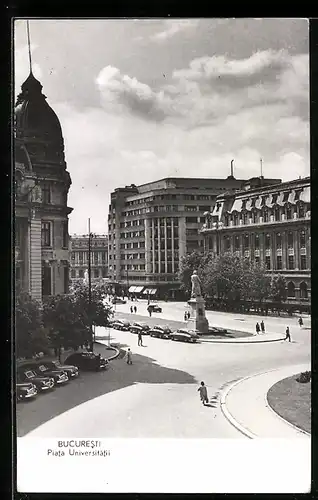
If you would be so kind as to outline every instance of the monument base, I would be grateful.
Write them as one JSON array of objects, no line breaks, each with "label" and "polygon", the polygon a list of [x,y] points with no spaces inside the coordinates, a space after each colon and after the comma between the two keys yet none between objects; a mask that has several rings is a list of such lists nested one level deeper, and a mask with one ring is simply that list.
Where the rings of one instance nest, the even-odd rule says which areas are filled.
[{"label": "monument base", "polygon": [[190,308],[190,317],[187,322],[187,328],[191,330],[195,330],[201,334],[207,334],[209,331],[209,324],[207,319],[205,315],[205,300],[201,297],[197,297],[195,298],[191,298],[188,302]]}]

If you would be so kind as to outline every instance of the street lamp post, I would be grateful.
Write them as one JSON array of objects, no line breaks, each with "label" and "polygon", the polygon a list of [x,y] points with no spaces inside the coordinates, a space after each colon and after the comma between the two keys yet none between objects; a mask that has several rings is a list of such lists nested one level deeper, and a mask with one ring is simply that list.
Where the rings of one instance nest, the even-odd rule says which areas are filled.
[{"label": "street lamp post", "polygon": [[90,217],[88,220],[88,314],[89,318],[90,340],[90,350],[93,351],[94,345],[94,341],[92,325],[91,303],[92,301],[91,279],[91,240],[90,221]]}]

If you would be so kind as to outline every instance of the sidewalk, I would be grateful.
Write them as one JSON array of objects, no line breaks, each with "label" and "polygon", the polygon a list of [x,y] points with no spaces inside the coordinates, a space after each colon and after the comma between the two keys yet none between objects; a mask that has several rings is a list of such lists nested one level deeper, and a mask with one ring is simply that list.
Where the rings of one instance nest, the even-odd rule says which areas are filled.
[{"label": "sidewalk", "polygon": [[302,432],[292,425],[288,423],[275,413],[269,406],[267,400],[267,394],[270,388],[277,382],[283,379],[311,368],[309,362],[308,364],[296,365],[270,371],[241,379],[232,384],[225,389],[221,396],[221,409],[228,421],[244,435],[250,439],[259,438],[279,438],[283,439],[306,438],[310,438],[307,433]]}]

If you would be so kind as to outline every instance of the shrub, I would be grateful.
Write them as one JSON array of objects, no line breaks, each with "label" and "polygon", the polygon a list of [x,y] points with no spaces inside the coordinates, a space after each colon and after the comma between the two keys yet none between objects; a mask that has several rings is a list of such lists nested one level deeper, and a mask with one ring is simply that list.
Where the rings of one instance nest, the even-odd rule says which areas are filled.
[{"label": "shrub", "polygon": [[302,372],[296,379],[297,382],[302,383],[307,383],[311,381],[311,371],[304,371],[306,372]]}]

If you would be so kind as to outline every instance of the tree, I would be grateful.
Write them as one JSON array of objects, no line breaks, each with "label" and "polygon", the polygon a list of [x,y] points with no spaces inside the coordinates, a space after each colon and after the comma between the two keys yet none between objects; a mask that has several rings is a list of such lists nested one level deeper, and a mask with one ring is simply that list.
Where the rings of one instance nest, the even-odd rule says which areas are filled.
[{"label": "tree", "polygon": [[40,352],[47,352],[49,347],[48,339],[42,322],[40,305],[37,301],[32,299],[30,295],[25,293],[21,293],[16,297],[15,320],[16,348],[17,357],[31,357]]},{"label": "tree", "polygon": [[232,253],[225,253],[219,256],[211,256],[204,264],[204,272],[202,278],[202,283],[205,293],[210,296],[215,296],[219,299],[229,302],[237,301],[241,299],[244,289],[244,260]]},{"label": "tree", "polygon": [[261,306],[264,300],[270,296],[271,286],[271,279],[267,272],[265,266],[257,264],[259,265],[250,265],[249,274],[245,277],[248,278],[250,299],[255,302],[257,302]]},{"label": "tree", "polygon": [[287,299],[287,285],[285,277],[279,274],[272,276],[270,295],[273,301],[278,303],[281,304]]}]

